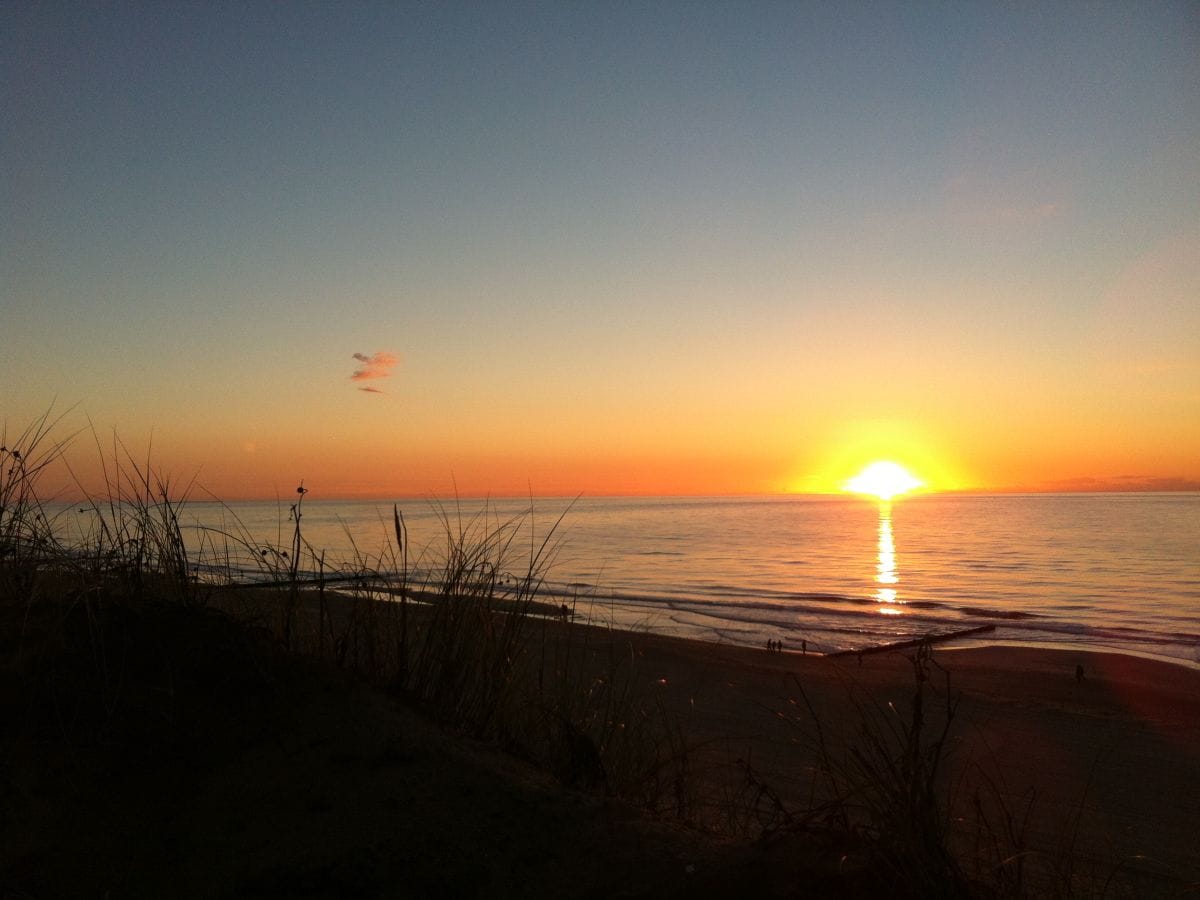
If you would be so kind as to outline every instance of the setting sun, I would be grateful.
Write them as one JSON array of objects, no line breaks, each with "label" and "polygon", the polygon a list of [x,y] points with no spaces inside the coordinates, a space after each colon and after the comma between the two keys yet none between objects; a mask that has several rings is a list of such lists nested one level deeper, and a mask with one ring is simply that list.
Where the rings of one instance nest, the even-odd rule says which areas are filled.
[{"label": "setting sun", "polygon": [[899,464],[889,461],[877,461],[868,465],[857,475],[845,483],[844,489],[851,492],[875,496],[882,500],[887,500],[920,487],[924,486],[924,482],[914,476]]}]

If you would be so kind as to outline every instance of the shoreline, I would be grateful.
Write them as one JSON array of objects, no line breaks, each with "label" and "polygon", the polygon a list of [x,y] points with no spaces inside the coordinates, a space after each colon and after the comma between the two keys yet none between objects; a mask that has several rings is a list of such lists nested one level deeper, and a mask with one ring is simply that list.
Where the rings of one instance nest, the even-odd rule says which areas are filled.
[{"label": "shoreline", "polygon": [[[982,617],[931,626],[925,633],[932,635],[944,649],[989,646],[1034,647],[1103,653],[1116,653],[1169,663],[1200,672],[1200,657],[1191,658],[1143,649],[1145,642],[1141,646],[1116,644],[1106,637],[1075,640],[1040,639],[1006,635],[1005,631],[1016,630],[1008,623]],[[728,640],[731,635],[715,626],[698,623],[642,626],[657,633],[708,643],[756,647],[770,638],[784,638],[786,652],[800,652],[797,645],[805,633],[805,624],[803,620],[780,626],[716,618],[718,622],[735,632],[738,624],[745,624],[745,634],[755,634],[755,642]],[[860,653],[875,653],[891,643],[921,640],[920,629],[913,628],[912,633],[883,638],[874,633],[863,635],[863,644],[856,646],[832,645],[832,649],[817,650],[822,645],[829,647],[830,643],[809,639],[809,653],[856,655]],[[613,627],[620,630],[638,630],[638,626],[626,623],[636,615],[631,611],[611,617]],[[950,636],[969,630],[989,629],[995,630],[996,637]],[[641,617],[644,623],[655,618],[667,619],[671,609]],[[599,625],[609,624],[608,610],[603,610]],[[705,631],[719,635],[719,639],[709,639],[698,635]],[[870,613],[863,612],[863,619],[873,621]],[[818,624],[810,633],[823,631]],[[705,612],[695,612],[696,616],[706,616]],[[1177,645],[1186,650],[1186,646],[1181,642]]]},{"label": "shoreline", "polygon": [[[1131,657],[1178,667],[1190,671],[1200,673],[1200,661],[1150,652],[1132,647],[1123,647],[1083,642],[1026,640],[1007,638],[985,638],[973,636],[947,636],[941,632],[931,632],[935,638],[942,634],[942,639],[935,642],[936,649],[955,652],[986,648],[1019,648],[1073,653],[1110,654]],[[670,639],[720,647],[737,647],[749,650],[766,650],[759,644],[726,640],[713,640],[686,634],[674,633],[668,628],[630,626],[573,613],[574,618],[572,622],[576,626],[636,634],[651,634]],[[864,645],[861,649],[842,649],[824,652],[809,648],[807,655],[813,657],[853,658],[862,654],[869,655],[890,652],[902,652],[901,648],[892,649],[891,644]],[[803,656],[805,652],[785,641],[782,652],[787,655]],[[993,627],[996,631],[1005,626],[992,623],[981,623],[968,627],[972,630]],[[548,611],[545,616],[551,619],[558,618]],[[920,638],[915,638],[913,643],[920,643]]]},{"label": "shoreline", "polygon": [[[930,631],[939,650],[959,650],[988,647],[1030,648],[1071,652],[1118,654],[1176,666],[1191,671],[1200,672],[1200,660],[1162,654],[1136,648],[1079,641],[1045,641],[1000,637],[979,637],[965,632],[996,631],[1005,628],[1006,624],[989,621],[979,621],[972,624],[963,623],[954,630],[939,629]],[[640,624],[627,624],[616,616],[596,615],[594,611],[611,612],[611,606],[606,610],[597,603],[577,604],[571,614],[572,623],[579,626],[623,632],[655,634],[680,640],[716,646],[733,646],[751,649],[764,649],[759,642],[727,640],[724,633],[716,640],[679,632],[683,629],[700,630],[701,626],[680,626],[656,627],[643,617]],[[815,645],[808,650],[809,656],[853,656],[888,652],[893,643],[920,644],[921,636],[877,644],[867,644],[861,647],[820,651]],[[554,611],[560,604],[569,605],[570,596],[552,591],[536,602],[541,609],[532,611],[534,615],[554,619],[558,618]],[[421,603],[423,595],[433,596],[433,592],[409,589],[409,598]],[[785,640],[783,653],[803,655],[802,650]],[[380,602],[388,602],[387,597],[396,595],[391,591],[377,591]],[[657,616],[666,617],[666,611],[661,611]],[[773,632],[779,636],[778,627]]]},{"label": "shoreline", "polygon": [[953,652],[993,648],[1007,648],[1133,657],[1142,660],[1200,673],[1200,660],[1189,660],[1135,649],[1069,642],[1046,642],[1011,640],[984,641],[969,638],[962,644],[948,643],[938,648]]},{"label": "shoreline", "polygon": [[[967,637],[934,644],[936,654],[949,653],[967,658],[977,654],[1011,654],[1013,658],[1023,660],[1041,655],[1058,660],[1080,654],[1094,657],[1131,658],[1147,664],[1194,673],[1197,696],[1200,701],[1200,663],[1128,649],[1062,642],[1058,644],[1004,640],[989,640]],[[839,651],[835,653],[822,653],[810,650],[807,654],[798,649],[786,645],[782,651],[773,652],[764,647],[743,643],[713,641],[656,630],[618,627],[595,622],[569,621],[569,627],[625,637],[631,640],[661,641],[689,645],[697,652],[702,648],[718,648],[724,651],[735,651],[742,663],[741,654],[760,654],[768,659],[836,661],[843,664],[856,663],[858,657],[903,655],[915,648],[909,646],[864,648],[864,651]],[[546,615],[545,620],[561,624],[557,617]]]}]

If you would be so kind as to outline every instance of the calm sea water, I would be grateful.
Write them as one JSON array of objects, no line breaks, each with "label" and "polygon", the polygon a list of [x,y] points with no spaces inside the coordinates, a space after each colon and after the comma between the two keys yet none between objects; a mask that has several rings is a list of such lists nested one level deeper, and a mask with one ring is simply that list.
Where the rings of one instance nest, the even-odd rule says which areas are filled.
[{"label": "calm sea water", "polygon": [[[1069,645],[1147,654],[1200,665],[1200,494],[918,496],[883,505],[852,498],[609,498],[536,501],[515,534],[506,563],[517,573],[560,516],[546,591],[592,619],[721,642],[762,646],[770,638],[818,651],[849,649],[985,625],[996,627],[982,642]],[[303,506],[302,532],[312,545],[327,550],[329,560],[348,559],[356,552],[374,563],[391,541],[391,504],[307,501]],[[530,501],[463,501],[439,508],[425,501],[402,502],[413,562],[421,572],[434,566],[445,545],[445,529],[492,528],[528,511]],[[252,534],[256,543],[282,548],[290,543],[288,504],[194,504],[185,508],[184,522]]]}]

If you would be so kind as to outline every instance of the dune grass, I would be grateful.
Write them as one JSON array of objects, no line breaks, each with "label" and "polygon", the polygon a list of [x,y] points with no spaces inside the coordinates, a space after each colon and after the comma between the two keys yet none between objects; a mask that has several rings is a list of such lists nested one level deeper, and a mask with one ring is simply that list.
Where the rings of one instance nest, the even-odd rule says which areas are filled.
[{"label": "dune grass", "polygon": [[[415,706],[457,732],[494,741],[558,774],[567,783],[615,794],[644,797],[668,765],[660,749],[662,711],[642,702],[631,658],[617,649],[615,637],[601,649],[577,632],[546,628],[560,608],[537,599],[555,554],[560,517],[539,537],[527,526],[532,511],[498,522],[486,508],[472,517],[441,509],[442,546],[419,548],[413,561],[402,512],[393,507],[389,542],[373,555],[354,547],[350,559],[331,562],[304,537],[305,486],[300,484],[288,509],[284,541],[265,541],[244,528],[230,509],[226,527],[184,531],[182,523],[194,484],[178,487],[146,458],[135,458],[118,438],[101,455],[103,487],[70,508],[73,529],[69,536],[37,489],[46,468],[62,461],[66,443],[52,439],[57,421],[48,415],[4,442],[0,497],[0,601],[9,617],[50,624],[80,611],[96,624],[101,606],[170,606],[218,611],[271,633],[285,650],[338,666]],[[94,626],[90,652],[98,684],[112,683],[114,648],[102,628]],[[104,704],[118,702],[116,687]],[[25,645],[17,640],[15,661]],[[517,544],[528,533],[530,546]]]}]

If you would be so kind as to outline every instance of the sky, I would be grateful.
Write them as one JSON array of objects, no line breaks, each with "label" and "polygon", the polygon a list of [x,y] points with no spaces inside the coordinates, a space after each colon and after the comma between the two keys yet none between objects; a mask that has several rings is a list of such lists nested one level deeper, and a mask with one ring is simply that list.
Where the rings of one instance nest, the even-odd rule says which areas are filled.
[{"label": "sky", "polygon": [[74,479],[89,486],[115,437],[173,478],[228,500],[289,494],[302,478],[314,497],[830,492],[870,460],[897,460],[936,490],[1200,489],[1200,4],[1180,3],[692,3],[3,3],[0,11],[0,417],[10,438],[46,410],[60,415]]}]

